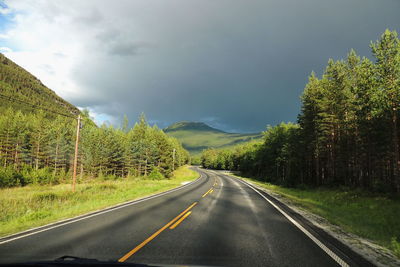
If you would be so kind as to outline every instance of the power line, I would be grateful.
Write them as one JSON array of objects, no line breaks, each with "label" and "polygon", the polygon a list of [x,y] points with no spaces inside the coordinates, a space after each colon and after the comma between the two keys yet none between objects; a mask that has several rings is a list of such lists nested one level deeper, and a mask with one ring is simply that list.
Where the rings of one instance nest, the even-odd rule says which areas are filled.
[{"label": "power line", "polygon": [[18,102],[22,104],[24,104],[29,106],[32,108],[37,109],[41,109],[50,112],[55,113],[59,115],[67,117],[77,119],[75,118],[77,117],[66,114],[55,111],[44,107],[32,104],[28,102],[23,101],[19,99],[12,98],[12,97],[1,94],[0,93],[0,97],[6,100]]}]

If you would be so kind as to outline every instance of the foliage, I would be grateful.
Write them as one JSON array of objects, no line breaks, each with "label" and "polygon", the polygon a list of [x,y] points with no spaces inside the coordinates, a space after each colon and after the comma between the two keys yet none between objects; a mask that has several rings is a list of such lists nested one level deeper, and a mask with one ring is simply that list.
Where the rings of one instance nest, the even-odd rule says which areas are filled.
[{"label": "foliage", "polygon": [[160,180],[164,178],[164,177],[157,167],[153,167],[152,171],[151,172],[148,177],[149,179],[156,180]]},{"label": "foliage", "polygon": [[395,254],[396,256],[400,258],[400,242],[397,241],[397,238],[393,237],[391,241],[391,248]]},{"label": "foliage", "polygon": [[[31,113],[25,113],[9,108],[0,114],[0,187],[22,186],[28,184],[56,184],[64,180],[71,173],[74,148],[76,122],[71,118],[60,116],[49,119],[43,112]],[[83,126],[81,130],[78,164],[78,176],[99,177],[106,180],[130,176],[146,176],[156,167],[162,177],[170,175],[173,169],[183,165],[188,161],[188,154],[177,140],[168,136],[156,127],[149,127],[143,114],[139,122],[131,129],[118,129],[104,125],[96,127],[85,113],[83,120]],[[175,151],[175,161],[173,161],[173,151]]]},{"label": "foliage", "polygon": [[400,193],[399,111],[400,107],[400,42],[396,33],[386,30],[378,41],[370,45],[376,59],[375,63],[366,58],[360,58],[352,49],[345,60],[334,61],[330,59],[321,79],[312,73],[301,97],[302,105],[297,124],[283,123],[277,126],[267,128],[262,142],[246,144],[227,150],[206,150],[202,155],[202,165],[209,168],[236,170],[252,175],[261,180],[289,186],[309,185],[314,186],[346,186],[356,188],[364,188],[372,191]]}]

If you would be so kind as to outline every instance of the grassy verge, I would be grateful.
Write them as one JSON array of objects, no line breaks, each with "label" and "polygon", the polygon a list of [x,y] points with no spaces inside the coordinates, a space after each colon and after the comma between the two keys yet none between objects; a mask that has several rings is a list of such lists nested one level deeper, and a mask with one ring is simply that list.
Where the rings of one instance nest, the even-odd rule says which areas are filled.
[{"label": "grassy verge", "polygon": [[396,256],[400,258],[400,199],[358,190],[343,189],[321,188],[305,189],[287,188],[247,178],[240,177],[245,180],[249,181],[259,186],[270,190],[283,196],[302,208],[325,218],[331,223],[339,226],[346,231],[371,240],[376,243],[392,250]]},{"label": "grassy verge", "polygon": [[184,182],[191,181],[197,178],[198,174],[187,167],[189,166],[183,166],[175,171],[173,175],[170,179],[156,180],[151,180],[140,178],[129,178],[112,181],[89,181],[78,184],[76,192],[72,193],[70,184],[51,185],[39,186],[30,185],[25,187],[0,189],[0,236],[2,236],[45,224],[78,215],[110,206],[126,201],[132,200],[156,193],[168,190],[178,186]]}]

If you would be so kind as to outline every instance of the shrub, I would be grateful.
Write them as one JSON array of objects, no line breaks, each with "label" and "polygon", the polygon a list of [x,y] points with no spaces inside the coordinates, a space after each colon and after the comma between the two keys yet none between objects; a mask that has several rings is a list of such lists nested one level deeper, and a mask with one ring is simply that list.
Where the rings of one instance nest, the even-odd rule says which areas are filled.
[{"label": "shrub", "polygon": [[391,247],[395,255],[400,258],[400,244],[394,236],[391,241]]},{"label": "shrub", "polygon": [[45,167],[37,170],[30,168],[25,168],[23,171],[23,175],[28,183],[38,184],[42,185],[47,184],[57,184],[59,181],[59,177],[54,175],[54,172],[49,169],[50,168]]},{"label": "shrub", "polygon": [[14,170],[12,167],[8,167],[6,168],[1,168],[0,171],[0,187],[10,187],[17,186],[26,185],[25,179],[24,179],[23,175],[22,175]]},{"label": "shrub", "polygon": [[148,178],[154,180],[159,180],[164,179],[164,176],[163,175],[157,167],[153,167],[152,170],[149,175]]}]

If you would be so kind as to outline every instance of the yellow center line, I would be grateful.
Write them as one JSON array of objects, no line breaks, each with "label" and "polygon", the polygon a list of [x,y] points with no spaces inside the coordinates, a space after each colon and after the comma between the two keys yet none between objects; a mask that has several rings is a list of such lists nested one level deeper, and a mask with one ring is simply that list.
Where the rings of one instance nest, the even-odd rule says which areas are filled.
[{"label": "yellow center line", "polygon": [[171,225],[183,215],[186,213],[195,206],[198,202],[194,202],[194,203],[181,213],[168,223],[141,243],[118,260],[119,262],[123,262],[125,261],[143,247],[157,236],[167,228]]},{"label": "yellow center line", "polygon": [[174,229],[175,228],[185,219],[193,212],[191,211],[188,212],[177,221],[170,227],[170,229]]},{"label": "yellow center line", "polygon": [[210,194],[213,192],[213,189],[211,189]]},{"label": "yellow center line", "polygon": [[213,189],[211,187],[206,193],[202,195],[202,199],[203,198]]}]

